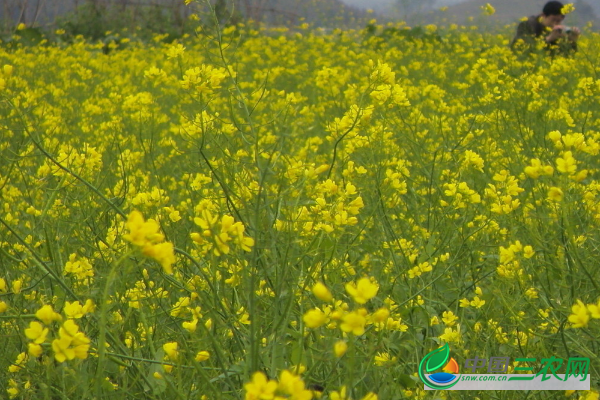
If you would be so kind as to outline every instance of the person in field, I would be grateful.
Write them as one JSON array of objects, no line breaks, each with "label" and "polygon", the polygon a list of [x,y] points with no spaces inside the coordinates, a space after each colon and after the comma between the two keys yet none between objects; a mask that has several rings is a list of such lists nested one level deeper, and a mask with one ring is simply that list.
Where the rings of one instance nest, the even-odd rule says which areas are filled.
[{"label": "person in field", "polygon": [[544,48],[548,50],[553,54],[559,53],[565,55],[577,50],[577,41],[581,33],[579,29],[575,27],[569,27],[562,24],[565,17],[563,11],[564,5],[558,1],[549,1],[544,6],[541,14],[532,16],[518,25],[516,34],[511,43],[511,48],[516,49],[523,49],[531,51],[536,48],[538,41],[542,41],[545,43]]}]

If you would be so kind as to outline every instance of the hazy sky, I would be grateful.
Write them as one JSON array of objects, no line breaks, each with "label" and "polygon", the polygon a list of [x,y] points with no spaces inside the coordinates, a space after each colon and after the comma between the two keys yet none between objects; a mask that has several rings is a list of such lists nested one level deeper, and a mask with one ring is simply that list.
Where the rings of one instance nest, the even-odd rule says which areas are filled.
[{"label": "hazy sky", "polygon": [[[371,8],[375,10],[380,10],[384,9],[391,4],[399,0],[340,0],[345,3],[359,8],[366,9]],[[466,1],[467,0],[437,0],[436,4],[437,8],[445,5],[451,5],[459,3]],[[585,0],[585,2],[592,6],[596,12],[597,16],[600,16],[600,0]],[[496,2],[501,2],[501,0],[494,0],[489,2],[493,5]],[[569,0],[563,0],[563,3],[574,2]],[[406,1],[421,1],[419,0],[403,0]]]},{"label": "hazy sky", "polygon": [[[377,9],[384,8],[397,0],[340,0],[343,2],[350,5],[366,9],[369,8]],[[459,3],[466,0],[438,0],[437,3],[439,6],[455,4]],[[418,0],[412,0],[415,1],[420,1]]]}]

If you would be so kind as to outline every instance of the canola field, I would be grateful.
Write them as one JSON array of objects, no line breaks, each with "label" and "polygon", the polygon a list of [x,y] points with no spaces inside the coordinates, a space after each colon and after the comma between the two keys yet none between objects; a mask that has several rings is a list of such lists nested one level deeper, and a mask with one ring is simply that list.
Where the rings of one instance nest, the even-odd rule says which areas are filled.
[{"label": "canola field", "polygon": [[[600,34],[584,31],[577,53],[570,58],[515,54],[507,47],[511,36],[458,27],[323,32],[307,29],[257,29],[241,26],[165,44],[159,36],[151,43],[122,40],[107,47],[78,40],[71,44],[10,45],[0,48],[0,398],[17,399],[487,399],[598,399],[600,335]],[[588,357],[591,392],[493,392],[425,391],[417,374],[422,357],[447,343],[462,373],[467,358],[510,357],[507,373],[538,371],[546,358]],[[566,362],[554,371],[564,375]],[[471,373],[487,373],[486,366]]]}]

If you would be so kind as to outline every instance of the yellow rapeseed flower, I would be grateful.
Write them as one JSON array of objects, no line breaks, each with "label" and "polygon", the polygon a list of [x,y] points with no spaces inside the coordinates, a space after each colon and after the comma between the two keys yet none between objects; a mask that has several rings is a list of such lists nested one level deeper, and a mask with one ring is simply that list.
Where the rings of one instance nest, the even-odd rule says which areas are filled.
[{"label": "yellow rapeseed flower", "polygon": [[390,314],[389,310],[387,308],[383,307],[384,308],[380,308],[374,312],[371,316],[371,320],[375,323],[379,323],[383,322],[387,320]]},{"label": "yellow rapeseed flower", "polygon": [[548,199],[555,202],[561,202],[564,196],[563,190],[557,187],[550,187],[548,191]]},{"label": "yellow rapeseed flower", "polygon": [[317,282],[313,287],[312,289],[312,293],[319,299],[326,302],[330,302],[334,299],[331,293],[327,287],[321,282]]},{"label": "yellow rapeseed flower", "polygon": [[28,343],[28,355],[35,358],[40,357],[43,352],[43,349],[41,345],[36,343]]},{"label": "yellow rapeseed flower", "polygon": [[461,339],[460,336],[460,325],[457,325],[457,326],[456,330],[454,330],[450,327],[445,328],[444,333],[438,337],[438,338],[444,342],[450,343],[452,342],[459,343]]},{"label": "yellow rapeseed flower", "polygon": [[308,328],[317,328],[323,325],[327,322],[327,316],[320,309],[316,308],[306,312],[303,317],[303,321]]},{"label": "yellow rapeseed flower", "polygon": [[495,9],[490,3],[487,3],[483,6],[481,6],[481,9],[484,15],[486,15],[490,16],[494,14],[495,14],[496,10]]},{"label": "yellow rapeseed flower", "polygon": [[65,302],[65,306],[63,307],[63,311],[68,318],[72,318],[77,319],[82,318],[86,314],[94,309],[94,305],[92,301],[88,299],[83,307],[78,301],[72,302]]},{"label": "yellow rapeseed flower", "polygon": [[56,361],[61,362],[61,363],[76,358],[83,359],[87,358],[88,350],[90,346],[90,339],[86,337],[84,333],[79,331],[79,327],[75,324],[73,320],[69,319],[62,326],[59,330],[59,337],[53,340],[52,345]]},{"label": "yellow rapeseed flower", "polygon": [[174,247],[172,243],[168,242],[163,242],[153,245],[144,247],[142,250],[142,253],[147,256],[156,260],[162,267],[165,273],[169,274],[173,274],[172,264],[174,264],[176,260],[174,253]]},{"label": "yellow rapeseed flower", "polygon": [[167,358],[172,361],[177,361],[179,353],[178,350],[178,343],[176,342],[170,342],[163,344],[163,346],[162,346]]},{"label": "yellow rapeseed flower", "polygon": [[33,321],[29,323],[29,328],[25,329],[25,334],[27,338],[33,341],[33,343],[38,344],[44,343],[49,330],[37,321]]},{"label": "yellow rapeseed flower", "polygon": [[[367,321],[364,314],[366,314],[366,310],[362,309],[357,311],[350,312],[343,316],[342,321],[340,327],[343,331],[348,333],[352,333],[357,336],[362,335],[365,331],[365,325]],[[365,312],[358,312],[362,310]]]},{"label": "yellow rapeseed flower", "polygon": [[348,344],[344,341],[340,340],[341,341],[337,341],[334,345],[334,352],[336,356],[338,358],[343,356],[346,352],[348,348]]},{"label": "yellow rapeseed flower", "polygon": [[572,306],[572,314],[567,318],[573,328],[578,328],[587,327],[590,318],[590,314],[586,306],[581,300],[577,300],[577,303]]},{"label": "yellow rapeseed flower", "polygon": [[210,357],[210,353],[207,351],[201,351],[196,354],[195,359],[196,362],[202,362],[208,360]]},{"label": "yellow rapeseed flower", "polygon": [[598,319],[600,319],[600,298],[596,304],[587,304],[587,308],[590,314],[591,318]]},{"label": "yellow rapeseed flower", "polygon": [[367,301],[376,296],[379,286],[375,281],[365,277],[360,279],[356,284],[353,282],[347,283],[345,287],[347,292],[353,298],[356,303],[363,304],[367,302]]},{"label": "yellow rapeseed flower", "polygon": [[144,221],[142,214],[137,211],[132,211],[129,215],[126,223],[126,227],[129,233],[125,234],[124,238],[133,244],[139,247],[144,255],[154,259],[160,263],[166,273],[173,274],[172,265],[176,261],[174,253],[174,247],[172,243],[168,242],[163,242],[165,236],[160,233],[158,224],[153,220]]},{"label": "yellow rapeseed flower", "polygon": [[481,308],[486,303],[485,300],[480,299],[479,296],[475,296],[471,302],[470,303],[471,306],[477,308]]},{"label": "yellow rapeseed flower", "polygon": [[182,56],[186,49],[182,44],[178,43],[174,43],[168,48],[167,53],[167,57],[170,58],[176,58]]},{"label": "yellow rapeseed flower", "polygon": [[312,392],[306,389],[304,382],[300,376],[288,370],[283,370],[280,375],[279,380],[277,391],[282,394],[291,396],[290,398],[294,399],[303,400],[308,400],[312,399]]},{"label": "yellow rapeseed flower", "polygon": [[275,398],[275,392],[278,387],[278,383],[273,380],[268,380],[265,374],[261,372],[255,372],[252,376],[252,380],[244,385],[245,392],[245,400],[267,400]]},{"label": "yellow rapeseed flower", "polygon": [[27,353],[22,352],[18,354],[16,359],[15,362],[8,367],[8,371],[12,373],[15,373],[20,371],[28,360],[28,356]]},{"label": "yellow rapeseed flower", "polygon": [[130,242],[135,245],[142,248],[164,240],[164,236],[160,233],[158,224],[153,220],[144,221],[142,214],[138,211],[132,211],[129,215],[126,223],[126,227],[129,233],[125,234],[123,237]]},{"label": "yellow rapeseed flower", "polygon": [[182,323],[182,327],[188,331],[188,332],[193,333],[196,331],[197,327],[198,320],[199,319],[195,318],[191,321],[185,321]]},{"label": "yellow rapeseed flower", "polygon": [[49,325],[54,321],[61,321],[62,319],[61,315],[57,313],[53,310],[52,306],[48,305],[44,305],[35,314],[38,319],[42,321],[45,325]]},{"label": "yellow rapeseed flower", "polygon": [[576,165],[577,163],[570,150],[563,153],[562,157],[557,158],[556,163],[558,172],[566,173],[571,174],[576,172],[577,167]]},{"label": "yellow rapeseed flower", "polygon": [[346,386],[342,386],[339,391],[331,391],[329,394],[330,399],[333,400],[350,400],[347,396],[347,390]]},{"label": "yellow rapeseed flower", "polygon": [[445,325],[449,327],[454,326],[458,318],[452,311],[444,311],[442,315],[442,319]]},{"label": "yellow rapeseed flower", "polygon": [[561,14],[566,15],[574,11],[575,11],[575,7],[572,3],[568,3],[564,5],[561,10]]},{"label": "yellow rapeseed flower", "polygon": [[374,357],[374,361],[375,365],[380,366],[388,365],[393,363],[397,361],[397,357],[393,356],[395,357],[390,356],[390,354],[386,352],[378,352],[376,356]]}]

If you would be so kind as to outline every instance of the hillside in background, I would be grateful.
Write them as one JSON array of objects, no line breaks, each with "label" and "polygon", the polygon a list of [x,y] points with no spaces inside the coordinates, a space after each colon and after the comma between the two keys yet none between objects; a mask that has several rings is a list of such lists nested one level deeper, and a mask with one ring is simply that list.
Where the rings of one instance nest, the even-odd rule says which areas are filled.
[{"label": "hillside in background", "polygon": [[[52,27],[59,20],[91,12],[100,16],[114,11],[117,17],[127,16],[134,22],[150,14],[156,17],[171,20],[175,23],[181,23],[193,12],[208,8],[203,0],[186,7],[183,0],[4,0],[0,7],[0,27],[5,31],[13,29],[18,23],[24,23],[28,26]],[[247,18],[271,24],[284,25],[295,25],[305,22],[324,27],[362,27],[371,16],[368,12],[345,4],[338,0],[213,0],[213,5],[219,4],[225,15],[234,15],[238,18]]]},{"label": "hillside in background", "polygon": [[[387,14],[391,12],[397,13],[409,5],[414,9],[422,7],[429,11],[437,9],[443,6],[451,6],[470,1],[470,0],[377,0],[340,0],[347,4],[360,9],[371,9],[381,14]],[[600,0],[564,0],[564,2],[573,2],[580,6],[590,6],[593,10],[596,16],[600,16]],[[515,4],[509,0],[490,0],[489,3],[498,8],[502,9]],[[529,8],[528,12],[531,12],[532,7],[538,5],[543,4],[543,0],[537,2],[533,1],[524,1],[517,3],[517,7],[523,6],[523,8]]]},{"label": "hillside in background", "polygon": [[295,24],[304,20],[309,23],[319,26],[333,28],[342,26],[363,27],[372,15],[364,10],[347,5],[338,0],[263,0],[264,5],[261,7],[268,12],[260,19],[267,23],[278,24],[284,24],[288,22]]},{"label": "hillside in background", "polygon": [[[520,18],[540,13],[547,0],[531,0],[527,1],[519,0],[468,0],[457,4],[448,6],[444,12],[437,9],[427,11],[408,16],[407,20],[413,24],[428,23],[449,23],[487,25],[495,24],[502,25],[517,22]],[[600,14],[595,11],[596,7],[591,5],[589,0],[575,0],[574,3],[576,10],[566,18],[566,24],[571,25],[583,26],[589,21],[593,22],[596,29],[600,26]],[[497,10],[493,16],[483,16],[481,7],[489,3]],[[401,13],[397,11],[395,15],[399,18]]]},{"label": "hillside in background", "polygon": [[[406,20],[411,26],[430,23],[443,24],[453,23],[464,24],[476,24],[481,26],[504,25],[517,22],[520,18],[538,13],[546,0],[458,0],[379,0],[372,2],[365,0],[212,0],[213,5],[221,8],[221,21],[226,23],[231,15],[236,20],[250,19],[272,25],[294,26],[306,22],[318,27],[331,28],[360,28],[365,26],[368,20],[374,17],[383,22],[390,20]],[[189,31],[194,24],[189,22],[188,17],[194,12],[207,10],[205,1],[201,0],[190,6],[185,6],[183,0],[0,0],[0,32],[7,33],[13,31],[16,25],[22,22],[29,26],[39,26],[49,30],[64,25],[66,20],[75,33],[97,38],[106,31],[123,28],[133,29],[144,22],[148,29],[160,33],[167,33],[177,36]],[[600,0],[575,0],[576,10],[566,21],[569,25],[583,26],[591,20],[597,30],[600,26]],[[489,2],[496,10],[495,16],[482,16],[481,7]],[[366,11],[367,5],[372,5],[383,11],[372,13]],[[440,11],[440,5],[448,5],[446,12]]]}]

